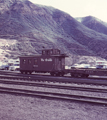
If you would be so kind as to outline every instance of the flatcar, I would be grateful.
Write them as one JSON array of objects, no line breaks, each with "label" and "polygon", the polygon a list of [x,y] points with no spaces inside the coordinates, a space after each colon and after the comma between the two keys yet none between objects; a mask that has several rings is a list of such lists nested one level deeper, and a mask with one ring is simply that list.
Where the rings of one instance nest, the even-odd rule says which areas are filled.
[{"label": "flatcar", "polygon": [[22,56],[18,57],[20,58],[20,71],[23,75],[23,73],[27,74],[31,74],[32,72],[41,73],[49,73],[53,76],[62,76],[66,73],[64,73],[65,67],[65,57],[69,57],[67,55],[63,54],[61,54],[59,49],[44,49],[43,51],[42,49],[42,54],[40,55],[32,55]]}]

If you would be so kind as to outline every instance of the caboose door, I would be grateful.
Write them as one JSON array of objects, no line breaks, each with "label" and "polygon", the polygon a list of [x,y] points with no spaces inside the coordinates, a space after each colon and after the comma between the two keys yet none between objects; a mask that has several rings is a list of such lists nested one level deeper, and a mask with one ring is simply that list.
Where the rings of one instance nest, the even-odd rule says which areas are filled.
[{"label": "caboose door", "polygon": [[33,69],[36,70],[38,69],[38,64],[39,66],[38,62],[38,58],[34,58],[34,60],[32,61],[34,61],[33,65]]},{"label": "caboose door", "polygon": [[63,57],[57,57],[55,60],[55,69],[58,70],[64,70],[65,68],[65,58]]},{"label": "caboose door", "polygon": [[62,70],[62,59],[58,57],[55,59],[55,69],[58,70]]}]

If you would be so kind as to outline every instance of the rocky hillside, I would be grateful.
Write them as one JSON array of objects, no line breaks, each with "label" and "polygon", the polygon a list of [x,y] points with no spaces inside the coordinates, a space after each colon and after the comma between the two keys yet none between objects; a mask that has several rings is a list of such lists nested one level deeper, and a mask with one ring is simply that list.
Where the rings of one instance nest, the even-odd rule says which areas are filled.
[{"label": "rocky hillside", "polygon": [[[106,58],[107,57],[106,52],[107,54],[107,35],[100,33],[99,33],[94,30],[90,29],[79,22],[68,14],[61,11],[57,9],[50,7],[34,4],[27,0],[0,0],[0,39],[2,43],[1,47],[0,45],[1,52],[2,50],[1,55],[5,55],[7,57],[20,55],[25,54],[33,54],[40,53],[40,50],[44,48],[58,48],[63,52],[68,54],[72,58],[75,58],[78,55],[85,56],[100,56],[104,58]],[[6,41],[6,45],[4,42],[2,41]],[[73,59],[72,60],[71,62],[73,62]]]},{"label": "rocky hillside", "polygon": [[88,17],[76,18],[80,23],[81,23],[87,27],[100,33],[106,34],[107,36],[107,23],[104,22],[99,19],[92,16],[86,16]]}]

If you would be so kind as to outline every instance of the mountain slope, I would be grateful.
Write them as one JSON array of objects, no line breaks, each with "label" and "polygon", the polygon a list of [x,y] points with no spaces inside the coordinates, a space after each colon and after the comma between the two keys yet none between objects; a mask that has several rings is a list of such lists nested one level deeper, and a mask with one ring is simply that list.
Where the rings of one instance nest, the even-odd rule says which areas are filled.
[{"label": "mountain slope", "polygon": [[79,22],[80,22],[87,27],[100,33],[106,34],[107,36],[107,23],[104,22],[97,18],[90,16],[86,16],[88,17],[76,18]]},{"label": "mountain slope", "polygon": [[35,4],[32,3],[27,0],[21,1],[23,0],[6,0],[2,1],[2,0],[0,2],[0,37],[2,40],[15,41],[13,44],[7,43],[7,46],[2,46],[2,49],[7,51],[7,54],[11,55],[15,55],[15,54],[19,55],[24,54],[33,54],[40,53],[40,50],[44,48],[58,48],[62,51],[70,55],[76,54],[74,55],[88,55],[92,56],[92,55],[96,56],[100,56],[106,58],[107,48],[106,49],[107,43],[107,36],[103,34],[97,32],[86,27],[82,24],[66,13],[63,12],[57,9],[55,9],[51,7],[43,6]]}]

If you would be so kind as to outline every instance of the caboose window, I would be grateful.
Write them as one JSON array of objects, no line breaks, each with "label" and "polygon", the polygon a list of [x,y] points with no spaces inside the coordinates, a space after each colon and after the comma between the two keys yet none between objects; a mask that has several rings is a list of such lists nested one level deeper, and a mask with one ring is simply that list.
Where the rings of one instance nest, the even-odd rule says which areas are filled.
[{"label": "caboose window", "polygon": [[42,51],[42,54],[45,55],[45,51]]},{"label": "caboose window", "polygon": [[31,59],[29,59],[28,62],[28,64],[31,64]]},{"label": "caboose window", "polygon": [[57,54],[60,54],[60,51],[57,51]]},{"label": "caboose window", "polygon": [[23,58],[23,64],[27,63],[26,62],[25,58],[24,60]]},{"label": "caboose window", "polygon": [[61,61],[61,58],[59,58],[59,61]]},{"label": "caboose window", "polygon": [[47,51],[47,55],[51,54],[50,53],[50,51]]},{"label": "caboose window", "polygon": [[37,59],[35,59],[34,62],[37,63]]},{"label": "caboose window", "polygon": [[51,54],[54,52],[51,50],[50,53]]}]

